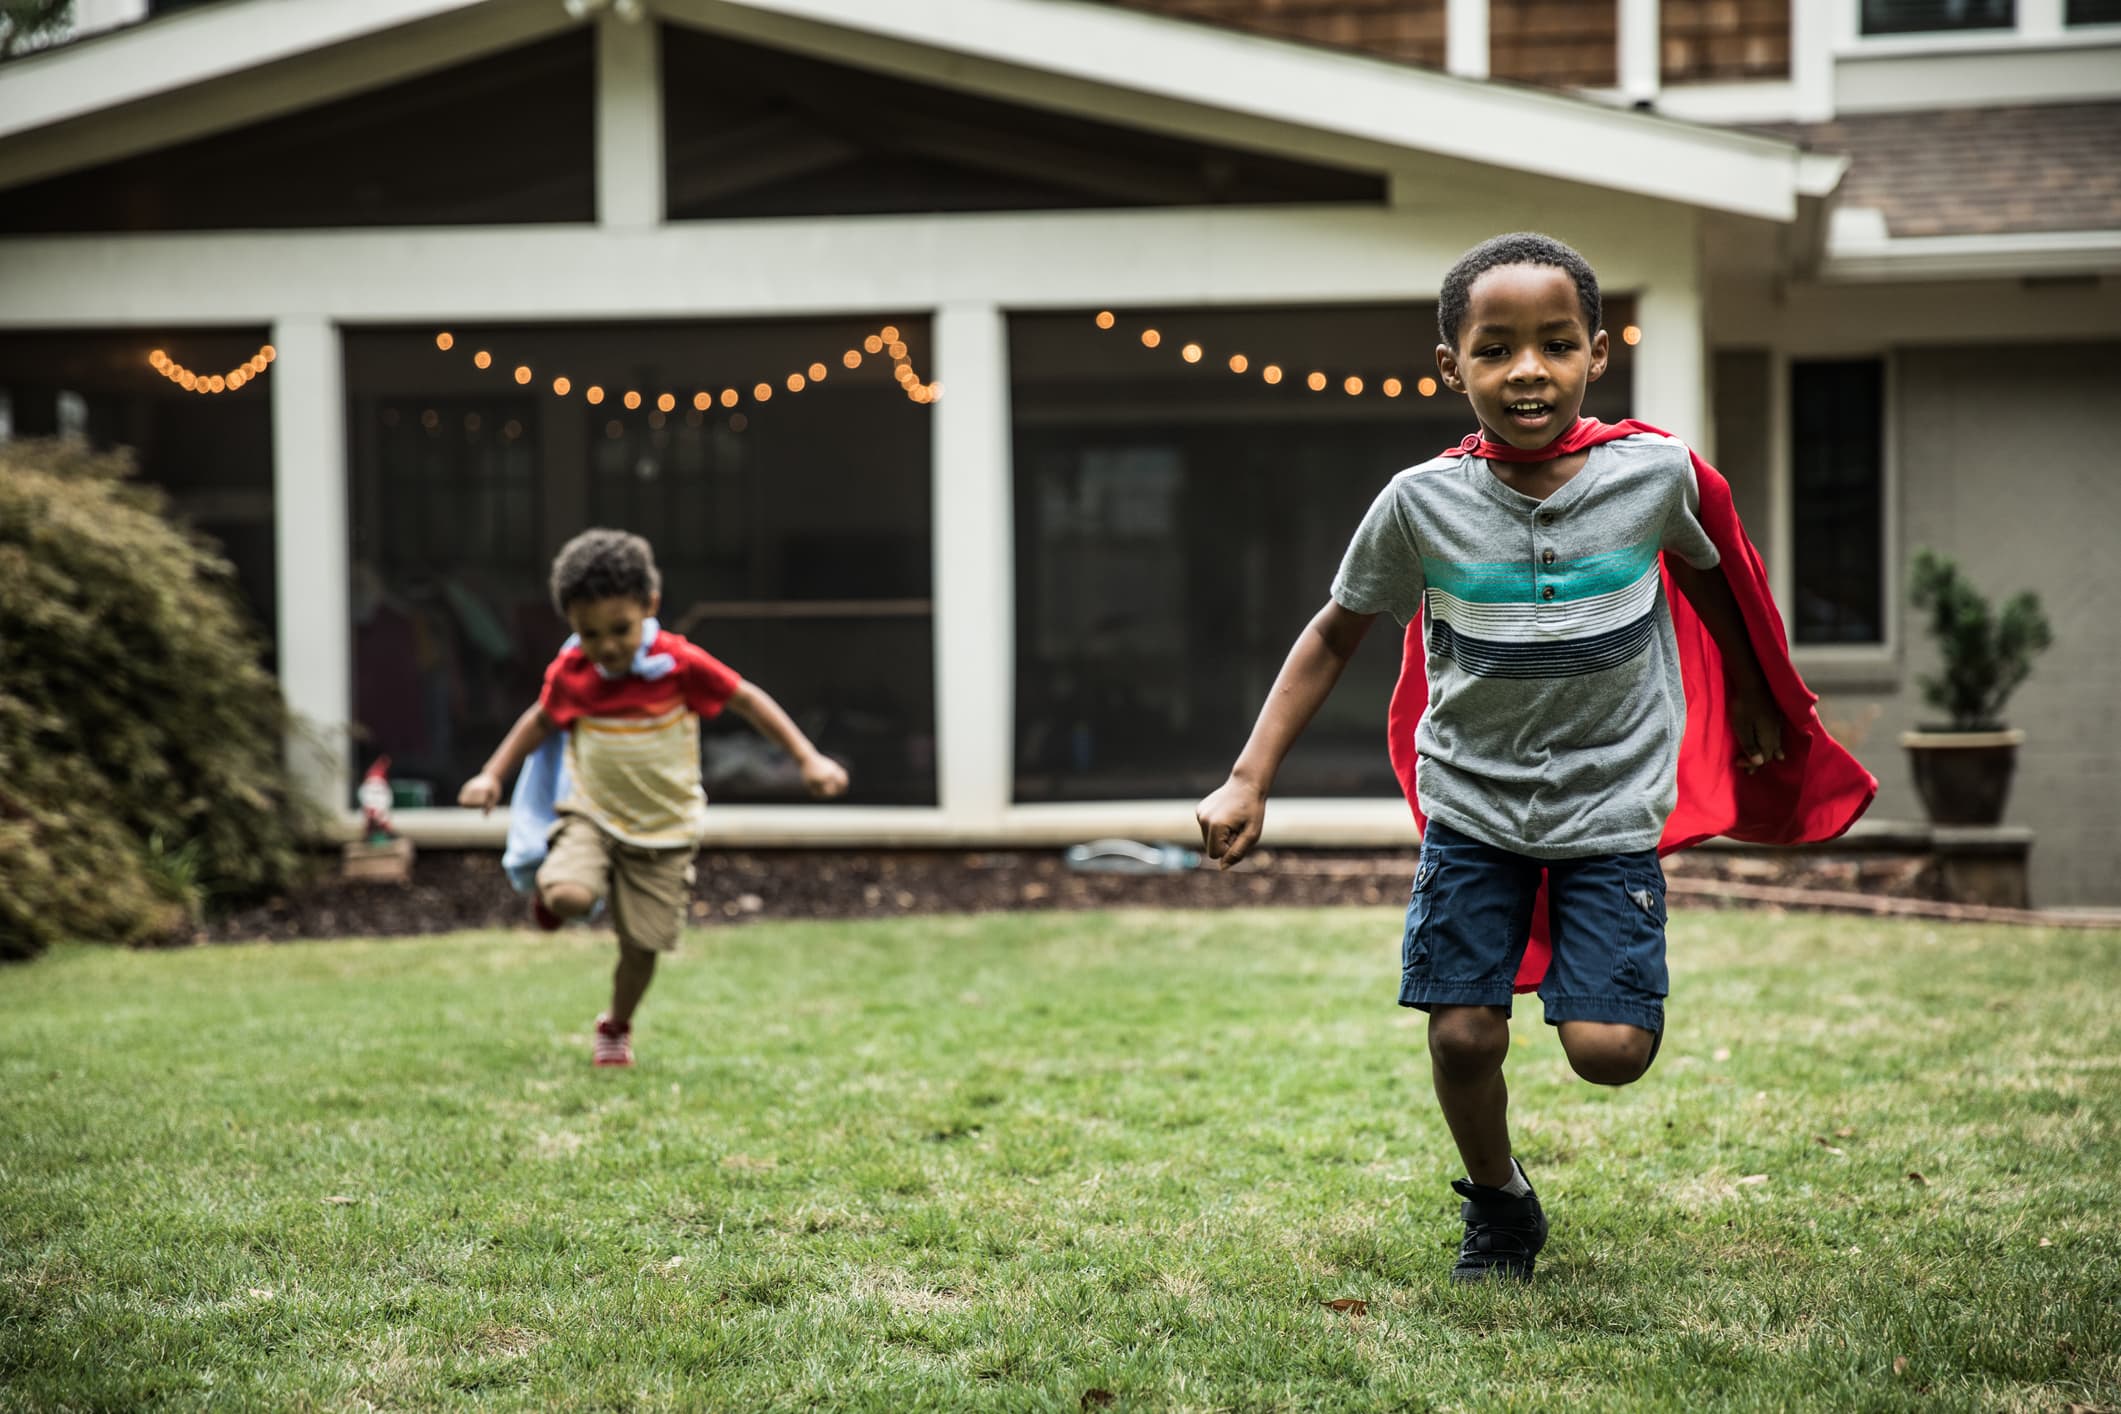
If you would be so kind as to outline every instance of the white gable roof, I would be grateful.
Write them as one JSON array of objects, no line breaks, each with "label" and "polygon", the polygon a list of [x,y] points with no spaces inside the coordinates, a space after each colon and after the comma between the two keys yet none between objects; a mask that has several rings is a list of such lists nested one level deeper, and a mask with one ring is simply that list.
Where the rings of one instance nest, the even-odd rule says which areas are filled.
[{"label": "white gable roof", "polygon": [[[1830,194],[1845,164],[1776,140],[1694,125],[1516,85],[1478,81],[1079,0],[650,0],[651,16],[1017,102],[1344,161],[1404,155],[1531,174],[1773,222],[1795,221],[1804,198]],[[0,183],[11,184],[263,117],[462,60],[577,24],[557,0],[232,0],[0,65]]]}]

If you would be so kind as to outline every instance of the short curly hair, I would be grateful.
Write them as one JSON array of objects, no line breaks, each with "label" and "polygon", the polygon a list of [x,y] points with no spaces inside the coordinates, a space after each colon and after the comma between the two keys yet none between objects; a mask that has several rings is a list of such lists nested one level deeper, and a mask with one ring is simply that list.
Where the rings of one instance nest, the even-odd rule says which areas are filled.
[{"label": "short curly hair", "polygon": [[563,546],[554,559],[549,581],[554,605],[564,616],[572,605],[612,598],[628,598],[646,605],[656,600],[662,584],[650,545],[642,536],[615,529],[595,528],[576,535]]},{"label": "short curly hair", "polygon": [[1522,264],[1549,266],[1563,270],[1575,284],[1588,330],[1594,335],[1601,326],[1601,298],[1596,274],[1582,255],[1566,244],[1540,233],[1518,232],[1493,237],[1466,251],[1446,274],[1439,297],[1438,322],[1442,342],[1455,348],[1469,311],[1470,290],[1480,277],[1493,269]]}]

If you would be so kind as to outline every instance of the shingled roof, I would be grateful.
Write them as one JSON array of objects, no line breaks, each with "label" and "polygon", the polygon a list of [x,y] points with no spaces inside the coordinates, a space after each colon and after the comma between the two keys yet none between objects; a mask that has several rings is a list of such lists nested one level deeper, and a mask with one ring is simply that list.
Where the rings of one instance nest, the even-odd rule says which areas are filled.
[{"label": "shingled roof", "polygon": [[1826,123],[1773,125],[1760,129],[1817,150],[1850,156],[1852,164],[1838,191],[1841,206],[1881,210],[1894,238],[2121,229],[2121,102],[1952,109],[1846,115]]}]

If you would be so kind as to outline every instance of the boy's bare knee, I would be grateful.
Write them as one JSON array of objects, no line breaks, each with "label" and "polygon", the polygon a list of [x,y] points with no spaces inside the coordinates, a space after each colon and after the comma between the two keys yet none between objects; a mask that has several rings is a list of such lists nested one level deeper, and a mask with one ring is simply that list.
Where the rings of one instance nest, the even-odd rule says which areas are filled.
[{"label": "boy's bare knee", "polygon": [[595,900],[594,895],[583,885],[562,882],[543,888],[541,892],[544,903],[551,912],[563,918],[573,918],[585,915],[593,908]]},{"label": "boy's bare knee", "polygon": [[1618,1023],[1568,1022],[1559,1027],[1564,1048],[1574,1072],[1589,1082],[1609,1086],[1624,1086],[1644,1076],[1655,1053],[1657,1034],[1633,1025]]},{"label": "boy's bare knee", "polygon": [[1509,1024],[1498,1008],[1479,1006],[1437,1007],[1431,1014],[1428,1032],[1430,1054],[1437,1071],[1448,1080],[1464,1082],[1484,1079],[1499,1070],[1506,1058],[1510,1042]]}]

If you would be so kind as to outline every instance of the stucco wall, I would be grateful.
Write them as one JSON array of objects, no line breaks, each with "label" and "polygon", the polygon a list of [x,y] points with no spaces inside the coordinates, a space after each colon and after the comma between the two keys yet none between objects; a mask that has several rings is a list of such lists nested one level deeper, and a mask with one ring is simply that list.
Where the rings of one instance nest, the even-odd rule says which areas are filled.
[{"label": "stucco wall", "polygon": [[[2121,586],[2121,474],[2099,406],[2121,379],[2121,343],[1905,350],[1894,356],[1891,425],[1899,477],[1898,511],[1905,554],[1927,545],[1956,558],[1979,586],[1995,598],[2029,587],[2040,595],[2055,628],[2056,642],[2005,711],[2010,723],[2029,733],[2005,820],[2034,829],[2032,899],[2041,906],[2121,904],[2121,616],[2114,591]],[[1920,814],[1897,734],[1929,717],[1915,680],[1936,665],[1935,651],[1902,598],[1900,685],[1836,688],[1822,694],[1829,720],[1863,724],[1859,754],[1882,782],[1876,817],[1916,819]]]}]

